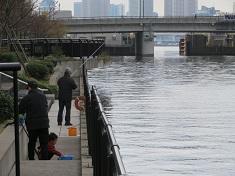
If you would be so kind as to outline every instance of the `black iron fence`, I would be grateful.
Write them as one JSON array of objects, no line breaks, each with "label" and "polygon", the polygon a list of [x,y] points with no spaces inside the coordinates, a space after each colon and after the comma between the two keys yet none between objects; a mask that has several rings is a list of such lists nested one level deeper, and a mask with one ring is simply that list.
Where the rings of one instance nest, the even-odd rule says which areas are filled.
[{"label": "black iron fence", "polygon": [[121,176],[126,175],[125,168],[120,154],[120,150],[113,133],[112,126],[109,122],[102,106],[101,101],[97,93],[95,86],[92,86],[91,91],[88,83],[87,72],[84,64],[83,69],[84,92],[86,99],[86,114],[87,124],[88,138],[89,152],[92,157],[93,166],[94,168],[94,176]]},{"label": "black iron fence", "polygon": [[[103,50],[105,46],[104,41],[104,40],[95,39],[97,40],[82,39],[78,39],[58,38],[36,38],[32,39],[12,39],[12,43],[10,44],[10,48],[13,52],[14,50],[13,44],[17,44],[20,43],[25,52],[28,56],[47,56],[51,54],[62,54],[66,56],[73,57],[85,57],[96,56],[100,54]],[[2,47],[8,47],[8,39],[4,39],[0,41],[2,42]]]}]

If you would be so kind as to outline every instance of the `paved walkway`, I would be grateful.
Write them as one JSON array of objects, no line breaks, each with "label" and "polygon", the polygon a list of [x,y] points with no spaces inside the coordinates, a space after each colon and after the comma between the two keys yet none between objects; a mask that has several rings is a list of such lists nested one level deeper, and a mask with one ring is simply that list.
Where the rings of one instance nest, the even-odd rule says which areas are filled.
[{"label": "paved walkway", "polygon": [[80,138],[79,133],[80,121],[79,116],[80,112],[76,110],[73,104],[72,103],[71,118],[71,123],[76,127],[78,132],[78,136],[74,137],[69,137],[68,134],[68,127],[64,126],[60,127],[57,124],[58,102],[59,101],[55,101],[55,103],[53,104],[49,113],[50,123],[50,132],[54,132],[55,133],[59,136],[58,143],[56,147],[56,148],[64,154],[71,154],[75,156],[74,160],[70,161],[60,161],[56,159],[59,157],[54,156],[51,161],[23,161],[21,167],[22,172],[22,176],[66,176],[79,176],[81,175],[80,146]]}]

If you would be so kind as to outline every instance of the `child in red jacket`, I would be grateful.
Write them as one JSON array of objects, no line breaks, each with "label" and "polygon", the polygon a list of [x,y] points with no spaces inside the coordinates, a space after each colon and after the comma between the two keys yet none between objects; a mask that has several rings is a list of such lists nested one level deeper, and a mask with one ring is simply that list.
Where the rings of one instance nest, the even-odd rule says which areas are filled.
[{"label": "child in red jacket", "polygon": [[57,142],[58,138],[58,137],[55,133],[51,133],[49,134],[48,147],[48,158],[49,160],[55,155],[59,156],[60,157],[64,155],[60,152],[56,150],[55,146]]},{"label": "child in red jacket", "polygon": [[[58,137],[55,133],[51,133],[49,134],[48,143],[48,160],[49,160],[55,155],[60,157],[64,155],[60,152],[56,150],[55,146],[57,142],[58,138]],[[41,158],[41,153],[40,149],[42,148],[38,147],[38,155],[40,160]]]}]

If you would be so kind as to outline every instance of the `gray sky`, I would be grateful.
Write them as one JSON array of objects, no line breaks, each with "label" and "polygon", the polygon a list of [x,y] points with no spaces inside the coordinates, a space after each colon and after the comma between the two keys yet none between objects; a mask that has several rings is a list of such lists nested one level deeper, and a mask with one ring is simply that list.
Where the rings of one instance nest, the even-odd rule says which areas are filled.
[{"label": "gray sky", "polygon": [[[211,6],[215,6],[216,8],[225,12],[232,12],[233,8],[233,3],[235,0],[199,0],[199,7],[202,5]],[[58,0],[61,4],[61,9],[72,10],[73,10],[73,2],[82,1],[80,0]],[[160,14],[158,15],[163,15],[164,13],[164,0],[154,0],[154,9]],[[124,3],[126,6],[126,11],[128,7],[128,0],[111,0],[111,3],[117,4],[120,3]]]}]

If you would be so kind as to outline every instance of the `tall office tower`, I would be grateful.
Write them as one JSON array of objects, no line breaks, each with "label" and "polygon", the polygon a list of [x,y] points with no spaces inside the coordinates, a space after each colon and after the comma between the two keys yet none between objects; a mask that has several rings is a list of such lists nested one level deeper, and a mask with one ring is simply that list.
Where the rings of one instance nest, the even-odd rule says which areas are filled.
[{"label": "tall office tower", "polygon": [[164,16],[173,16],[172,10],[173,8],[173,0],[165,0],[164,3]]},{"label": "tall office tower", "polygon": [[233,2],[233,13],[235,13],[235,2]]},{"label": "tall office tower", "polygon": [[82,2],[74,2],[74,16],[77,17],[83,17],[83,6]]},{"label": "tall office tower", "polygon": [[90,10],[91,12],[90,7],[90,0],[83,0],[82,3],[83,10],[82,8],[83,12],[83,17],[90,17]]},{"label": "tall office tower", "polygon": [[83,0],[83,16],[86,17],[99,17],[108,16],[110,11],[110,0]]},{"label": "tall office tower", "polygon": [[122,4],[114,5],[116,4],[111,4],[110,7],[110,12],[109,16],[124,16],[125,8],[124,10],[124,5]]},{"label": "tall office tower", "polygon": [[143,16],[144,13],[144,16],[152,16],[154,15],[153,10],[153,0],[129,0],[129,9],[128,16]]},{"label": "tall office tower", "polygon": [[165,16],[192,16],[197,13],[198,7],[198,0],[165,0],[164,2]]},{"label": "tall office tower", "polygon": [[129,7],[128,16],[140,16],[140,0],[129,0]]},{"label": "tall office tower", "polygon": [[42,0],[39,5],[39,11],[42,12],[49,12],[53,10],[55,10],[56,4],[55,0]]},{"label": "tall office tower", "polygon": [[144,16],[154,16],[153,9],[153,0],[144,0],[143,3],[142,7],[143,5],[144,7],[144,13],[143,11]]}]

